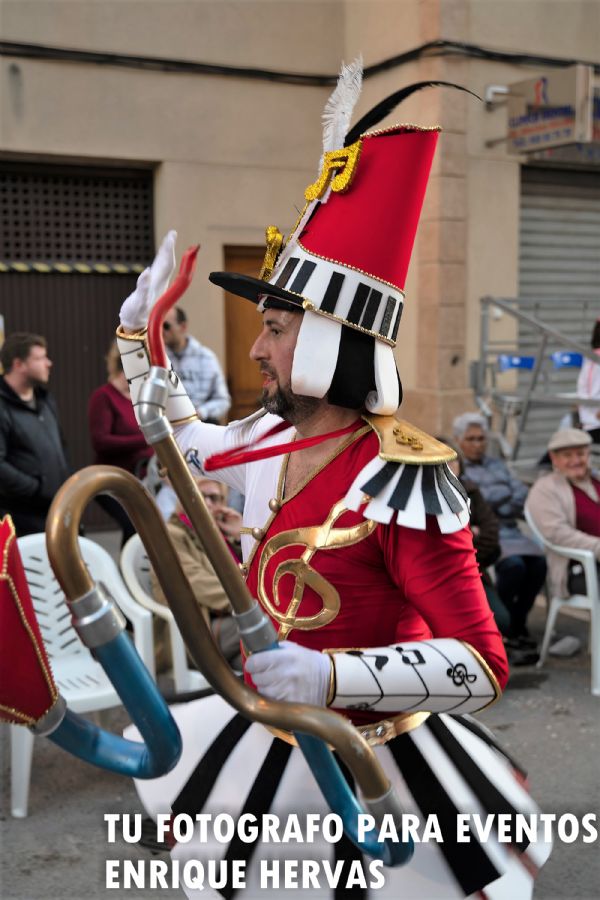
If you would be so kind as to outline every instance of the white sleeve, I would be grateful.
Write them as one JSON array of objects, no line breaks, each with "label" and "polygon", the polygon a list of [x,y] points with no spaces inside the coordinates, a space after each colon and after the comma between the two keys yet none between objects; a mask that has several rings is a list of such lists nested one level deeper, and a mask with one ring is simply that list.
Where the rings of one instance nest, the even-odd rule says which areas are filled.
[{"label": "white sleeve", "polygon": [[[130,396],[136,419],[139,424],[138,407],[140,390],[149,373],[150,365],[146,340],[146,330],[131,335],[124,333],[120,327],[117,331],[117,343],[121,357],[124,372],[130,388]],[[169,388],[166,409],[167,418],[171,423],[187,421],[197,418],[196,411],[182,383],[169,362]]]},{"label": "white sleeve", "polygon": [[[266,414],[262,409],[244,419],[234,421],[225,426],[204,423],[198,420],[173,426],[177,442],[184,455],[197,472],[224,483],[242,493],[247,495],[247,464],[229,467],[212,472],[204,472],[203,463],[207,457],[258,441],[275,425],[282,421],[277,417]],[[281,440],[281,436],[275,436],[266,443],[272,443]]]},{"label": "white sleeve", "polygon": [[[245,493],[246,471],[245,465],[222,469],[214,472],[206,473],[203,468],[203,463],[206,458],[215,454],[221,453],[235,445],[235,430],[230,426],[223,426],[205,423],[198,420],[174,427],[174,433],[178,444],[188,463],[196,474],[203,474],[216,481],[222,482],[244,494]],[[243,443],[239,439],[238,444]]]},{"label": "white sleeve", "polygon": [[[202,468],[203,461],[208,457],[245,444],[251,444],[265,436],[281,419],[260,410],[244,419],[222,426],[201,422],[181,382],[170,366],[171,377],[166,408],[167,417],[173,427],[175,438],[191,469],[198,474],[204,474],[237,490],[243,494],[247,493],[246,464],[208,473]],[[117,340],[125,374],[129,383],[132,404],[137,417],[138,400],[141,387],[150,370],[145,331],[129,336],[117,329]],[[273,435],[266,443],[274,443],[288,439],[290,435]]]},{"label": "white sleeve", "polygon": [[501,695],[500,687],[492,671],[479,654],[467,643],[452,638],[441,638],[415,642],[404,642],[386,647],[351,650],[327,650],[333,661],[335,672],[335,691],[328,705],[335,708],[399,712],[414,711],[470,713],[485,708]]}]

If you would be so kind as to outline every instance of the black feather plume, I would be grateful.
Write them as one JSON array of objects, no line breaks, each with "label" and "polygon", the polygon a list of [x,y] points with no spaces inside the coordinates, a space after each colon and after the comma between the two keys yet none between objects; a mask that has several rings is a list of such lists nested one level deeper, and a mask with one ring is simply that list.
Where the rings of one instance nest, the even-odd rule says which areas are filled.
[{"label": "black feather plume", "polygon": [[417,91],[427,87],[440,86],[449,87],[469,93],[481,101],[481,97],[463,86],[444,81],[424,81],[409,85],[388,96],[369,111],[350,129],[345,138],[344,146],[348,146],[358,140],[361,135],[376,125],[404,100]]}]

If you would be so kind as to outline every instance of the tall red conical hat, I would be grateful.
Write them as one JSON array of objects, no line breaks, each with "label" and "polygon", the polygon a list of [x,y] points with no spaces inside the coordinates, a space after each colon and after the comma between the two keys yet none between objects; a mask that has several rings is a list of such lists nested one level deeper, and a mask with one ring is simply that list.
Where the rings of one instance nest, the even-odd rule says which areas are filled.
[{"label": "tall red conical hat", "polygon": [[6,516],[0,523],[0,721],[26,725],[33,725],[43,717],[57,701],[59,695],[55,684],[35,613],[17,544],[14,526],[10,517]]},{"label": "tall red conical hat", "polygon": [[395,341],[407,272],[439,130],[403,125],[362,136],[353,147],[340,150],[336,160],[326,161],[319,180],[307,188],[308,207],[288,240],[267,280],[227,273],[211,273],[211,280],[256,302],[266,294],[331,318],[392,345]]},{"label": "tall red conical hat", "polygon": [[[393,355],[403,304],[406,277],[439,130],[411,125],[402,125],[361,135],[349,145],[343,146],[348,127],[336,133],[333,146],[325,141],[320,176],[305,191],[306,206],[286,243],[277,228],[267,228],[267,251],[260,279],[228,272],[211,273],[210,280],[230,291],[260,304],[275,305],[282,304],[306,312],[297,338],[290,382],[294,393],[323,398],[340,375],[341,358],[350,378],[356,377],[358,362],[356,341],[350,353],[342,329],[350,329],[374,341],[369,364],[374,376],[373,388],[364,400],[370,412],[393,414],[400,402],[399,382]],[[337,90],[344,88],[346,68],[330,101],[335,107]],[[356,70],[349,74],[356,80]]]}]

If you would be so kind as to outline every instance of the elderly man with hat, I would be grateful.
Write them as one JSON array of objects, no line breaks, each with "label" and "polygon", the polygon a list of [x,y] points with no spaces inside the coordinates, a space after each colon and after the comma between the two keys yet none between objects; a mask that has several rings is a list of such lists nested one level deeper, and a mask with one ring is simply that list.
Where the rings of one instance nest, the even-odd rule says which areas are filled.
[{"label": "elderly man with hat", "polygon": [[[600,473],[591,469],[590,463],[592,438],[587,432],[573,428],[563,428],[554,433],[548,442],[548,450],[554,471],[541,477],[531,488],[527,502],[527,507],[541,533],[555,545],[590,550],[600,561]],[[549,574],[554,590],[561,596],[585,592],[585,577],[576,564],[570,564],[568,560],[555,554],[548,553]]]},{"label": "elderly man with hat", "polygon": [[[415,427],[394,417],[403,396],[393,352],[404,302],[403,287],[439,129],[410,125],[363,133],[365,128],[348,129],[352,103],[343,99],[341,123],[335,124],[336,92],[328,105],[320,177],[305,190],[305,207],[286,242],[275,227],[267,229],[267,250],[260,278],[212,272],[212,282],[257,304],[263,327],[250,352],[263,376],[262,410],[226,427],[203,424],[175,378],[166,410],[187,460],[229,462],[214,475],[246,495],[242,548],[247,585],[279,631],[280,648],[252,655],[245,663],[246,680],[270,698],[330,706],[349,718],[378,749],[381,760],[414,810],[440,814],[445,823],[444,842],[418,843],[412,865],[387,872],[382,897],[466,897],[485,889],[487,898],[500,897],[508,879],[515,877],[520,898],[531,896],[533,874],[546,857],[546,845],[481,841],[472,833],[468,845],[455,840],[458,811],[533,812],[536,808],[497,743],[474,721],[461,715],[482,709],[498,697],[507,677],[506,654],[484,594],[475,559],[464,490],[445,464],[456,454]],[[225,808],[243,815],[259,797],[261,811],[312,809],[317,802],[304,760],[285,735],[270,736],[261,725],[246,723],[218,696],[180,710],[182,726],[190,728],[200,758],[188,779],[177,769],[175,810],[191,814]],[[146,312],[165,285],[174,259],[174,233],[169,233],[153,265],[121,310],[120,343],[134,401],[148,366],[143,354]],[[353,93],[361,77],[351,66],[335,91]],[[137,786],[147,808],[158,807],[149,784]],[[174,851],[180,858],[200,852],[191,843]]]}]

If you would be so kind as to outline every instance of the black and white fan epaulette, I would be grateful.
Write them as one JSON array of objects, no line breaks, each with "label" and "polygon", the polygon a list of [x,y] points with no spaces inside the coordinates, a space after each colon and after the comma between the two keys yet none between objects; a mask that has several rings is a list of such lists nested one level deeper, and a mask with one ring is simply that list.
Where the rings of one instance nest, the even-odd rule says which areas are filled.
[{"label": "black and white fan epaulette", "polygon": [[463,486],[446,464],[457,456],[454,451],[414,426],[390,416],[369,415],[364,417],[376,432],[380,443],[379,453],[358,474],[345,497],[346,508],[357,510],[369,498],[363,513],[366,518],[385,524],[395,521],[400,525],[419,530],[425,530],[427,515],[436,516],[441,533],[451,533],[461,529],[469,522],[469,502]]}]

